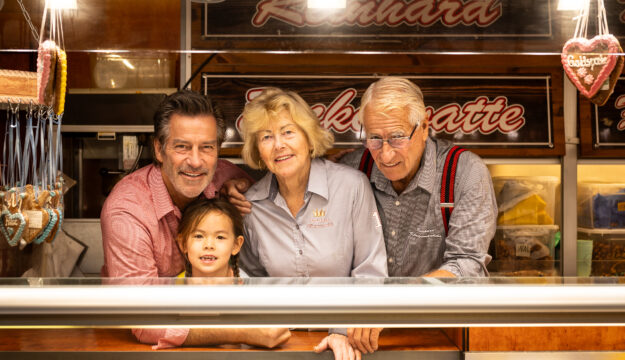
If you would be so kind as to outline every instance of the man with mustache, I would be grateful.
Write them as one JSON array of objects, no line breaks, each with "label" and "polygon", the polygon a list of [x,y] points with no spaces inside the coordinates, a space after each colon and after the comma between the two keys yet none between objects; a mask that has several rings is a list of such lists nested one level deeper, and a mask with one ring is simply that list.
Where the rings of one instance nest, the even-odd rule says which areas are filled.
[{"label": "man with mustache", "polygon": [[[154,278],[159,277],[175,277],[185,270],[185,260],[175,241],[182,212],[188,204],[198,197],[214,198],[225,181],[235,178],[250,185],[251,179],[239,168],[227,161],[218,159],[219,147],[224,137],[225,127],[222,113],[210,99],[192,91],[181,90],[165,98],[155,113],[153,146],[154,163],[138,170],[127,176],[116,185],[104,204],[101,215],[104,261],[102,276]],[[287,329],[134,329],[133,332],[140,342],[157,344],[156,349],[184,345],[196,345],[230,343],[245,343],[258,346],[273,347],[287,340],[290,336]]]}]

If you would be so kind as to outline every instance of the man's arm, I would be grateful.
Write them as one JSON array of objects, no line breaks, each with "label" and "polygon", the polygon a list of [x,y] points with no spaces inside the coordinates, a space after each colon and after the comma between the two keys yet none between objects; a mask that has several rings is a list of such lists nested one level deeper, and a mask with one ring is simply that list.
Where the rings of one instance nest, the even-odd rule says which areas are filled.
[{"label": "man's arm", "polygon": [[492,182],[488,169],[478,156],[466,151],[460,158],[467,156],[458,166],[459,172],[456,181],[456,194],[454,210],[449,221],[449,231],[446,240],[446,248],[443,260],[443,265],[435,272],[427,275],[432,276],[447,273],[437,273],[441,271],[448,272],[456,276],[475,277],[488,275],[486,267],[491,257],[487,254],[489,245],[495,233],[496,228],[497,208]]},{"label": "man's arm", "polygon": [[260,328],[238,329],[207,329],[195,328],[190,330],[184,342],[184,346],[214,345],[221,344],[245,344],[262,347],[271,348],[278,346],[288,341],[291,335],[289,330],[285,328]]}]

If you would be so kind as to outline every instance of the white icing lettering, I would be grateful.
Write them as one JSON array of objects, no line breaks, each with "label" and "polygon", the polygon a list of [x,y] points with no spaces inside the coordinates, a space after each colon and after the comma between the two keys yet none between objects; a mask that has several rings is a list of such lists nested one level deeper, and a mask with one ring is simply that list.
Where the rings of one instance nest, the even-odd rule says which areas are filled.
[{"label": "white icing lettering", "polygon": [[583,55],[578,58],[574,55],[568,55],[567,60],[569,66],[577,68],[581,67],[590,68],[590,70],[593,70],[594,66],[601,66],[607,64],[609,58],[600,54],[596,57],[587,57]]}]

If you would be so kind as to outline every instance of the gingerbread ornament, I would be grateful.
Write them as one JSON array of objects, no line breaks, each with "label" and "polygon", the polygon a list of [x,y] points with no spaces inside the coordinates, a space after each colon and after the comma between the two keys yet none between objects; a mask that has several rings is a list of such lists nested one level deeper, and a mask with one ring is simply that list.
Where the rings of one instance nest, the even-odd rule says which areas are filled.
[{"label": "gingerbread ornament", "polygon": [[597,0],[599,34],[591,39],[587,39],[588,16],[590,5],[590,0],[586,3],[579,15],[574,37],[566,42],[562,51],[561,60],[565,73],[580,92],[584,96],[597,105],[603,105],[612,93],[623,67],[622,50],[618,40],[612,35],[608,33],[607,22],[603,0]]},{"label": "gingerbread ornament", "polygon": [[24,203],[21,211],[27,215],[29,219],[29,224],[24,236],[25,241],[28,243],[34,242],[36,244],[40,244],[49,234],[52,228],[56,223],[57,216],[48,209],[44,208],[44,205],[49,201],[50,195],[49,191],[45,190],[39,192],[38,196],[35,194],[33,186],[29,184],[25,186],[25,192]]},{"label": "gingerbread ornament", "polygon": [[22,214],[20,207],[22,202],[21,196],[15,190],[11,190],[5,194],[5,205],[0,215],[0,233],[4,239],[8,242],[10,246],[17,246],[19,242],[21,246],[25,245],[25,242],[22,237],[25,229],[28,225],[28,219],[27,215]]},{"label": "gingerbread ornament", "polygon": [[60,225],[62,221],[62,215],[57,207],[59,195],[57,191],[51,190],[50,192],[50,196],[47,201],[46,208],[50,215],[50,222],[48,226],[49,230],[47,232],[45,236],[42,240],[51,243],[56,237],[57,232]]}]

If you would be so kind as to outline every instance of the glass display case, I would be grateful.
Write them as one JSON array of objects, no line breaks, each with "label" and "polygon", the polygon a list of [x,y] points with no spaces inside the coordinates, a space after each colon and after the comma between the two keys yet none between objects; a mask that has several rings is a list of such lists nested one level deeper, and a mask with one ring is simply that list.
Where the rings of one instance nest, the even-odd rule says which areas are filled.
[{"label": "glass display case", "polygon": [[[589,340],[609,326],[615,334],[622,334],[625,320],[625,289],[621,278],[549,278],[434,279],[424,278],[364,279],[342,278],[203,279],[199,278],[117,279],[52,279],[32,278],[0,280],[0,329],[0,335],[5,339],[0,348],[6,354],[23,350],[22,356],[43,357],[72,350],[82,352],[82,356],[91,351],[131,351],[118,356],[162,356],[146,345],[136,343],[128,328],[157,327],[263,327],[274,326],[303,329],[293,333],[293,340],[274,352],[240,346],[185,349],[178,356],[189,356],[189,350],[219,357],[224,355],[246,358],[269,356],[318,356],[304,346],[322,338],[322,333],[308,330],[316,328],[366,326],[385,327],[378,358],[413,358],[458,359],[465,354],[480,355],[487,344],[482,336],[492,329],[505,332],[516,327],[549,331],[556,334],[566,325],[570,334],[585,330]],[[614,346],[603,350],[623,350],[623,344],[615,345],[604,337],[604,344],[589,342],[577,355],[585,355],[600,346]],[[492,332],[488,339],[495,344],[508,341]],[[69,334],[74,337],[71,342],[58,339],[54,344],[51,339]],[[571,350],[566,343],[552,346],[552,350]]]},{"label": "glass display case", "polygon": [[[347,0],[347,10],[308,10],[306,1],[76,0],[76,7],[63,13],[64,46],[68,54],[68,101],[62,130],[65,174],[78,183],[65,194],[67,232],[88,248],[77,264],[84,275],[98,276],[102,258],[97,216],[114,183],[135,168],[150,163],[151,108],[165,95],[184,87],[211,94],[225,107],[228,125],[222,155],[240,164],[241,140],[237,125],[243,106],[261,88],[274,85],[296,90],[314,106],[324,126],[333,131],[337,142],[331,153],[361,145],[357,117],[361,95],[371,82],[385,74],[408,77],[423,88],[434,136],[450,139],[484,158],[493,179],[500,209],[498,230],[491,244],[490,279],[251,279],[219,284],[198,284],[189,279],[128,280],[89,278],[74,279],[0,278],[0,333],[8,340],[0,348],[12,357],[47,357],[50,351],[77,357],[102,351],[121,352],[115,356],[155,356],[149,346],[136,343],[127,328],[138,326],[281,326],[311,328],[334,326],[385,326],[390,333],[378,358],[478,358],[499,351],[585,351],[572,356],[591,356],[590,351],[623,351],[623,300],[620,235],[591,228],[578,200],[578,183],[622,183],[625,178],[622,78],[605,106],[595,106],[578,92],[562,70],[562,45],[574,35],[576,10],[564,10],[562,0],[399,1]],[[0,69],[36,72],[38,45],[26,18],[39,30],[44,0],[0,1]],[[250,357],[266,358],[315,357],[309,350],[322,337],[320,332],[300,332],[294,345],[269,354],[258,349],[217,347],[211,349],[215,358]],[[2,243],[0,247],[0,276],[18,277],[32,266],[33,247],[21,249]],[[609,27],[617,39],[625,38],[624,3],[605,1]],[[187,357],[203,357],[204,348],[183,350]],[[530,189],[517,198],[510,188]],[[0,122],[8,115],[0,109]],[[549,343],[545,339],[567,339]]]}]

